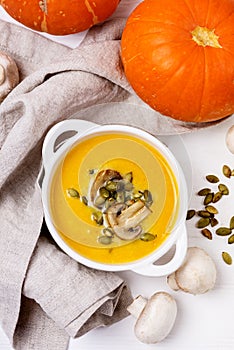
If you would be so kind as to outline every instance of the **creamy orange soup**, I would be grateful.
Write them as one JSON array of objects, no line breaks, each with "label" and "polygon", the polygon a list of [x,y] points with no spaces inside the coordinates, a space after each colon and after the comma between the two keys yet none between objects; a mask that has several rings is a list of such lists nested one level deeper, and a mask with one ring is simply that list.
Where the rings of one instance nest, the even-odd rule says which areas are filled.
[{"label": "creamy orange soup", "polygon": [[[76,144],[66,155],[64,159],[57,167],[51,185],[51,213],[53,222],[61,237],[68,246],[81,255],[96,262],[111,264],[120,264],[137,260],[151,253],[163,243],[170,233],[174,225],[178,211],[178,184],[170,166],[160,152],[142,140],[129,135],[113,133],[93,136]],[[107,245],[100,244],[98,238],[103,227],[94,222],[91,214],[95,211],[89,200],[90,187],[97,173],[105,169],[113,169],[122,174],[133,173],[132,183],[136,191],[150,190],[153,200],[150,208],[151,212],[141,224],[142,230],[155,236],[152,241],[143,241],[139,237],[131,242],[115,237],[111,243]],[[80,197],[68,196],[68,189],[75,189]],[[88,203],[84,203],[84,199],[88,201]]]}]

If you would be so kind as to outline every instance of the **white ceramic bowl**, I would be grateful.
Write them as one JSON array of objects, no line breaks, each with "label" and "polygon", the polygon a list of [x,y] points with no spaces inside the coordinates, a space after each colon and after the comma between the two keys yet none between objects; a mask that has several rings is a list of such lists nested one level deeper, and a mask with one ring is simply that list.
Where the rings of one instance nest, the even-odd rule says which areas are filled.
[{"label": "white ceramic bowl", "polygon": [[[72,119],[60,122],[50,129],[45,138],[42,151],[43,167],[38,181],[41,188],[42,198],[45,220],[49,230],[53,238],[62,250],[77,261],[91,268],[109,271],[118,271],[131,270],[143,275],[152,276],[160,276],[167,275],[175,271],[182,263],[185,257],[187,249],[187,235],[185,222],[188,205],[188,195],[187,186],[183,172],[178,162],[168,148],[155,137],[140,129],[123,125],[98,125],[94,123],[83,120]],[[57,166],[65,156],[66,152],[78,141],[90,136],[109,132],[119,132],[137,137],[143,140],[160,151],[162,155],[166,158],[172,169],[178,182],[179,192],[179,201],[180,205],[177,219],[173,229],[169,236],[160,247],[145,257],[129,263],[113,264],[99,263],[84,257],[69,247],[60,236],[52,222],[50,210],[50,189],[53,176]],[[157,261],[169,251],[175,245],[175,252],[170,261],[164,264],[156,265]]]}]

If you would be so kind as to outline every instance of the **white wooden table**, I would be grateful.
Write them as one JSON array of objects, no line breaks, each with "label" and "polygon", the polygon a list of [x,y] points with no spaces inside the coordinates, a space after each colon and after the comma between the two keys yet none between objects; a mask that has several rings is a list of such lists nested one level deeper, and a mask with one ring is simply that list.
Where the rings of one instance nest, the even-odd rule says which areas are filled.
[{"label": "white wooden table", "polygon": [[[221,253],[224,249],[234,256],[234,244],[227,246],[227,238],[215,236],[212,241],[203,237],[195,226],[195,218],[187,222],[189,246],[198,246],[204,248],[213,258],[217,266],[217,280],[214,290],[202,295],[193,296],[182,292],[175,292],[170,290],[166,283],[166,278],[143,277],[132,272],[125,272],[119,273],[128,283],[134,296],[141,294],[146,298],[157,291],[164,290],[170,292],[176,299],[178,306],[178,314],[174,328],[168,337],[162,342],[156,346],[142,344],[135,338],[133,329],[135,320],[131,317],[109,327],[94,330],[78,339],[70,341],[69,350],[81,349],[86,350],[120,350],[136,349],[179,350],[234,350],[234,265],[228,266],[222,260]],[[222,175],[222,167],[225,163],[234,169],[234,156],[227,149],[225,143],[225,136],[228,129],[234,122],[234,116],[215,126],[186,134],[181,136],[190,158],[193,171],[192,188],[192,194],[189,208],[201,209],[201,197],[197,196],[195,192],[208,185],[204,177],[209,173],[217,174],[230,190],[230,195],[218,202],[216,206],[219,210],[217,217],[221,225],[227,225],[234,214],[234,178],[228,179]],[[12,350],[2,330],[0,328],[0,350]],[[122,11],[132,8],[138,0],[122,0]]]}]

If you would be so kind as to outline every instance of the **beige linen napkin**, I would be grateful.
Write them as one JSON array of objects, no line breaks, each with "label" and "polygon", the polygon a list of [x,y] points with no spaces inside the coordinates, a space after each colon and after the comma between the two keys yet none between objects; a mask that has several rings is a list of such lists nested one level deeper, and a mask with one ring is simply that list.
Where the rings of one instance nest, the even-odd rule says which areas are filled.
[{"label": "beige linen napkin", "polygon": [[[24,350],[65,349],[70,336],[74,337],[79,336],[98,326],[110,324],[127,316],[126,307],[132,300],[131,294],[125,283],[116,274],[92,270],[77,263],[60,251],[49,237],[43,222],[43,213],[40,195],[36,182],[41,163],[41,148],[44,136],[51,126],[61,120],[73,117],[92,120],[98,123],[123,123],[138,126],[155,134],[161,133],[184,132],[197,126],[173,121],[153,111],[136,97],[125,78],[120,58],[120,41],[125,19],[115,19],[93,28],[79,48],[72,50],[51,41],[26,29],[0,21],[0,48],[13,56],[20,70],[21,83],[12,91],[0,106],[0,253],[0,323],[15,348]],[[119,107],[124,104],[122,114],[118,113]]]}]

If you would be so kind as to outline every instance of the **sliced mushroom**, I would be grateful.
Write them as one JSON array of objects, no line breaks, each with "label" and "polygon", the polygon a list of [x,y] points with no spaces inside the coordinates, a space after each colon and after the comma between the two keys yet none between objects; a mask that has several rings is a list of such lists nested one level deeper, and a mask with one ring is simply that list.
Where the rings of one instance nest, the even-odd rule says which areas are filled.
[{"label": "sliced mushroom", "polygon": [[[136,211],[130,216],[126,215],[126,213],[131,207],[131,206],[127,209],[123,211],[123,212],[117,219],[118,225],[121,227],[123,227],[128,230],[131,228],[136,226],[140,224],[148,215],[152,213],[152,212],[147,206],[143,205],[140,209]],[[134,205],[135,204],[131,205],[134,206]]]},{"label": "sliced mushroom", "polygon": [[105,183],[114,179],[118,179],[118,180],[122,179],[122,177],[120,173],[118,171],[110,169],[99,171],[91,187],[90,192],[90,198],[93,203],[94,201],[94,200],[97,195],[100,188],[104,186]]},{"label": "sliced mushroom", "polygon": [[165,292],[158,292],[153,295],[148,300],[140,296],[135,299],[132,304],[126,307],[130,314],[137,318],[135,326],[135,335],[141,342],[149,344],[154,344],[159,342],[163,340],[170,332],[175,322],[177,313],[177,305],[175,299],[169,294]]},{"label": "sliced mushroom", "polygon": [[0,102],[2,102],[9,93],[19,82],[19,72],[16,64],[14,60],[8,55],[2,52],[0,52]]},{"label": "sliced mushroom", "polygon": [[146,207],[142,201],[138,201],[134,203],[129,207],[126,207],[126,205],[122,203],[118,203],[108,208],[107,213],[107,217],[109,224],[112,228],[117,236],[121,239],[126,240],[131,240],[137,238],[141,234],[142,230],[141,226],[139,224],[151,213],[150,209]]},{"label": "sliced mushroom", "polygon": [[108,208],[106,213],[107,217],[106,217],[108,221],[110,226],[112,227],[118,224],[117,221],[117,215],[121,213],[126,207],[127,206],[123,203],[116,203]]},{"label": "sliced mushroom", "polygon": [[114,225],[113,228],[113,229],[115,233],[120,239],[125,240],[131,240],[135,239],[141,234],[142,230],[141,226],[139,225],[135,227],[130,227],[132,228],[127,229],[118,225]]}]

